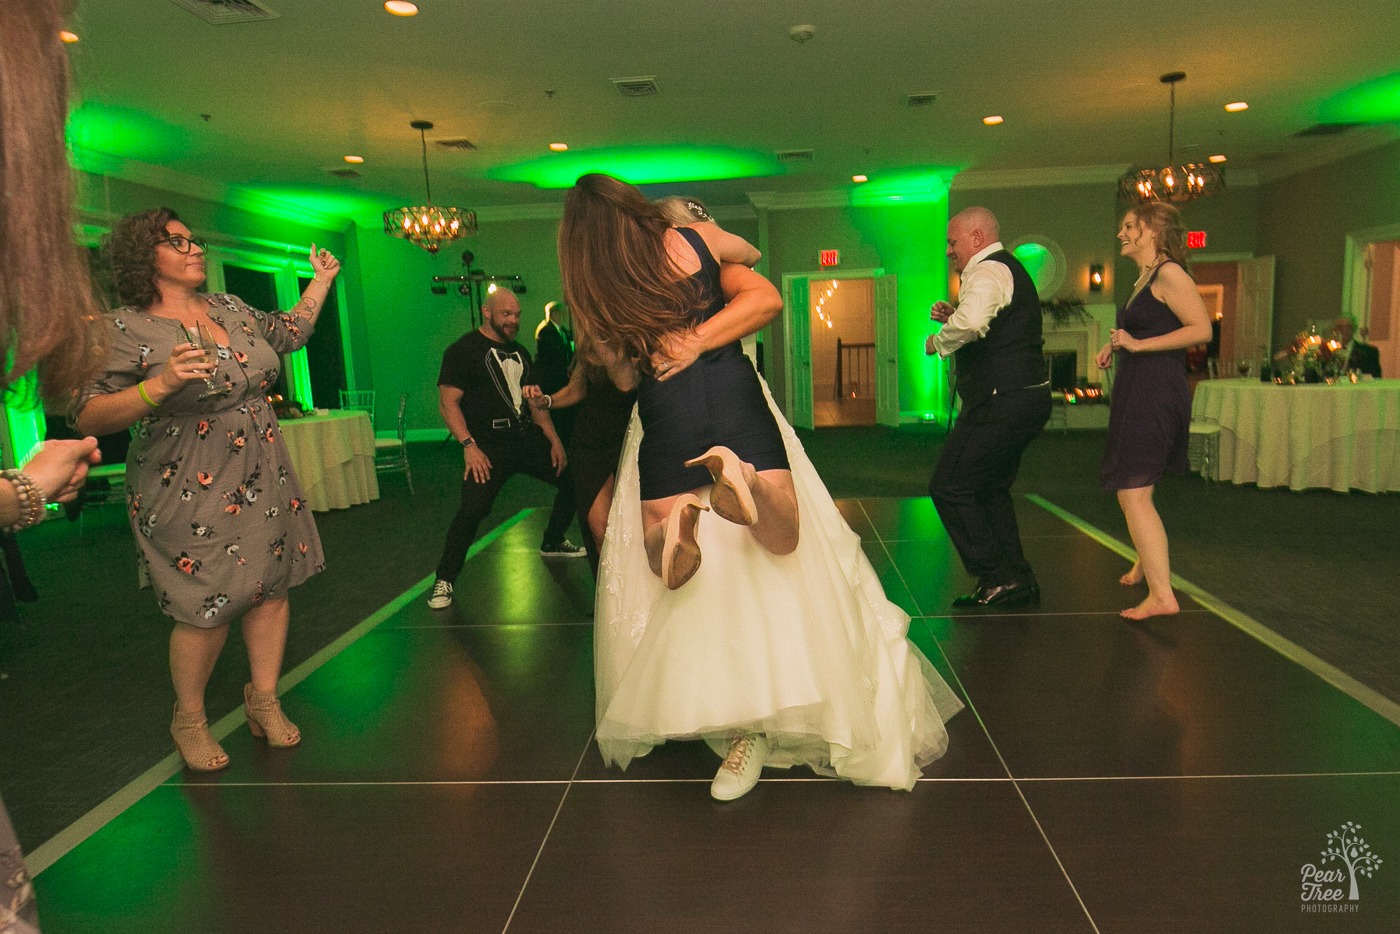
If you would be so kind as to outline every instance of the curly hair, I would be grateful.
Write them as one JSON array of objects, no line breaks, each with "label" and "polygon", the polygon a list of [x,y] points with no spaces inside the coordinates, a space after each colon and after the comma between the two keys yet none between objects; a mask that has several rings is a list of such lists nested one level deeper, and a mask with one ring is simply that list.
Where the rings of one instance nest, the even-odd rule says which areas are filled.
[{"label": "curly hair", "polygon": [[0,388],[19,387],[18,379],[38,364],[39,384],[45,399],[66,403],[75,389],[95,373],[103,360],[105,329],[95,326],[102,307],[93,289],[85,254],[72,237],[73,180],[64,143],[64,128],[68,110],[68,61],[62,44],[56,38],[71,4],[62,0],[34,0],[24,3],[0,3],[0,150],[0,310]]},{"label": "curly hair", "polygon": [[[679,274],[671,260],[663,237],[672,224],[636,187],[606,175],[594,173],[582,176],[567,196],[558,238],[558,251],[566,301],[578,324],[598,342],[608,342],[649,373],[649,357],[659,347],[662,336],[692,326],[692,311],[701,303],[701,289],[695,281]],[[591,362],[600,362],[596,350],[587,352]]]},{"label": "curly hair", "polygon": [[163,207],[134,213],[122,217],[102,240],[103,259],[113,292],[121,305],[144,309],[154,304],[160,296],[156,283],[155,248],[167,235],[167,224],[182,220],[173,209]]},{"label": "curly hair", "polygon": [[1130,208],[1127,213],[1135,216],[1140,223],[1155,233],[1158,253],[1188,269],[1188,250],[1186,244],[1186,229],[1181,219],[1179,210],[1172,204],[1161,202],[1152,202]]}]

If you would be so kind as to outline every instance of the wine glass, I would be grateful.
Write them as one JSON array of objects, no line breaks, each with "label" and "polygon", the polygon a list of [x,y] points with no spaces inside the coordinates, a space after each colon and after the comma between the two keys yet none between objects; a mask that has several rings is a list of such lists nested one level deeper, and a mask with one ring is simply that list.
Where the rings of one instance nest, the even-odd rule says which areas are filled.
[{"label": "wine glass", "polygon": [[[218,351],[218,345],[211,331],[201,323],[197,323],[193,332],[186,326],[182,325],[187,340],[203,352],[205,362],[214,363],[217,369]],[[199,394],[198,399],[203,400],[226,394],[231,391],[231,387],[227,385],[220,386],[216,384],[212,373],[203,379],[207,390]]]}]

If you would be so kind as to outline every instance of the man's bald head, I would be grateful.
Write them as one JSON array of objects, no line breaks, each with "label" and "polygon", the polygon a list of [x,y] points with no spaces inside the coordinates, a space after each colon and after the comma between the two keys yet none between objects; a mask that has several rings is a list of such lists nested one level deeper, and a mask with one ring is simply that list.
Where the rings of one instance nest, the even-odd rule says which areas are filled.
[{"label": "man's bald head", "polygon": [[947,231],[947,254],[955,271],[961,273],[973,256],[1000,239],[998,222],[994,214],[984,207],[976,206],[962,210],[949,221]]},{"label": "man's bald head", "polygon": [[494,340],[505,342],[513,341],[518,333],[521,313],[519,302],[515,295],[507,289],[499,288],[486,296],[482,306],[483,330]]}]

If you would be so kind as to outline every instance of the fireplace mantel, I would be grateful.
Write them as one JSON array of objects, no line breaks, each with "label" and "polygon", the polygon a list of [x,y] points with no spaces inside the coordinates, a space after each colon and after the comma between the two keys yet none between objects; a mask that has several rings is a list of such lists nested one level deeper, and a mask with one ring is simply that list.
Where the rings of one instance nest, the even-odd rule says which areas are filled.
[{"label": "fireplace mantel", "polygon": [[1105,381],[1094,359],[1099,349],[1108,341],[1109,333],[1116,321],[1116,308],[1111,303],[1085,305],[1084,310],[1085,316],[1083,320],[1076,318],[1060,324],[1047,315],[1043,322],[1044,352],[1049,353],[1054,352],[1073,351],[1077,354],[1077,376],[1088,383],[1102,385]]}]

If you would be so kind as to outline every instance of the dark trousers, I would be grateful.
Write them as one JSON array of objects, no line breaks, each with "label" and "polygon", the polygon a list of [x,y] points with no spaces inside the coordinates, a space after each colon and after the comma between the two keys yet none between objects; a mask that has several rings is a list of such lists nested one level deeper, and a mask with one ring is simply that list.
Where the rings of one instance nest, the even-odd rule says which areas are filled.
[{"label": "dark trousers", "polygon": [[521,431],[483,432],[477,436],[481,449],[491,461],[490,477],[484,484],[467,477],[462,482],[460,505],[449,527],[436,575],[438,579],[454,582],[461,571],[468,551],[482,522],[489,514],[496,498],[509,479],[517,473],[524,473],[555,486],[558,491],[542,543],[549,546],[561,541],[573,517],[575,506],[571,471],[567,469],[557,477],[551,463],[549,441],[540,430],[529,428]]},{"label": "dark trousers", "polygon": [[929,484],[930,495],[942,521],[967,570],[981,585],[992,586],[1037,582],[1022,550],[1010,489],[1016,477],[1023,452],[1049,419],[1051,404],[1047,388],[1036,387],[996,395],[962,412],[948,437]]}]

